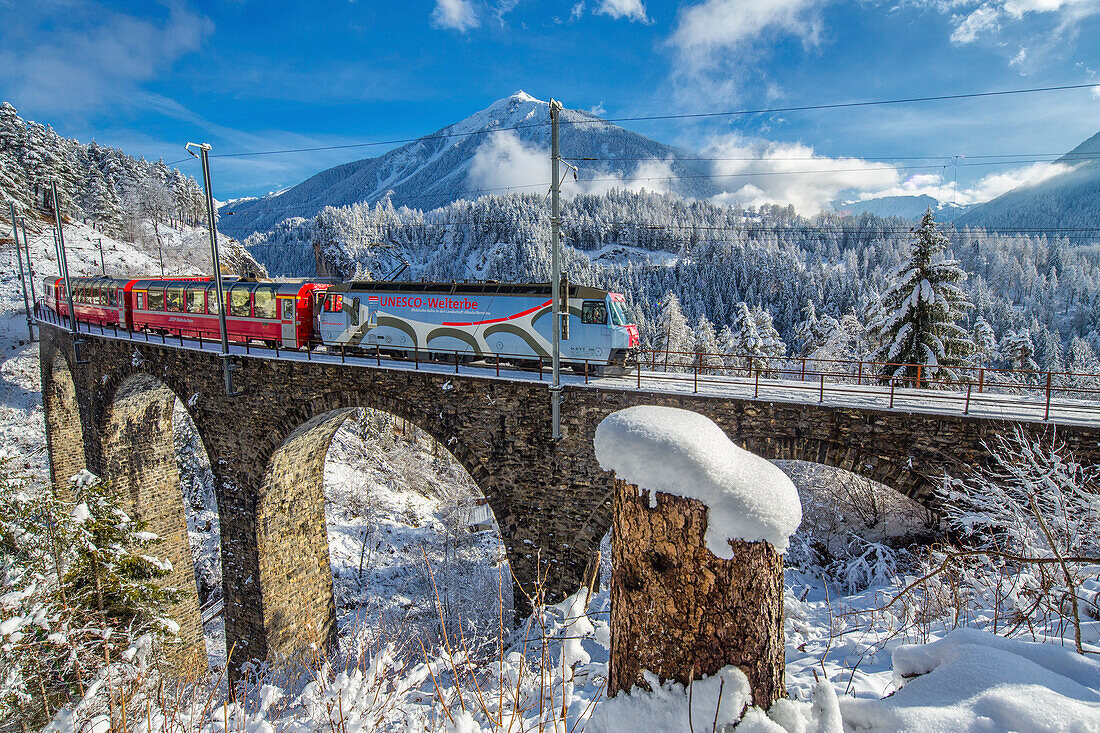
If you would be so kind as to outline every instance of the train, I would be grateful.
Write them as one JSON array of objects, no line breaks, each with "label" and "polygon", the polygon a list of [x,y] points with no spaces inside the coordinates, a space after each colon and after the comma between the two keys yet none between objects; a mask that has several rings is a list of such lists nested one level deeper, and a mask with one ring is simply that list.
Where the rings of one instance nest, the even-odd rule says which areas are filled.
[{"label": "train", "polygon": [[[227,329],[230,342],[263,344],[284,349],[311,349],[319,346],[348,353],[381,353],[400,358],[483,360],[502,360],[522,365],[548,362],[552,352],[552,289],[549,283],[352,281],[336,284],[306,280],[277,280],[223,277]],[[141,278],[71,277],[76,320],[105,327],[194,338],[220,339],[219,300],[213,278]],[[640,334],[629,318],[623,294],[563,282],[562,362],[576,369],[626,370],[635,366]],[[45,306],[60,316],[69,316],[64,279],[48,278],[45,282]]]}]

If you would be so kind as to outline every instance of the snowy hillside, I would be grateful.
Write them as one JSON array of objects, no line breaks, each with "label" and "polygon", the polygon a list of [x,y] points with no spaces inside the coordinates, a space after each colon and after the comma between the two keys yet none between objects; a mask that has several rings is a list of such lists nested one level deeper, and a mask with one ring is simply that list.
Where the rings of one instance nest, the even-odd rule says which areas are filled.
[{"label": "snowy hillside", "polygon": [[[326,206],[341,206],[359,202],[373,203],[389,195],[394,206],[408,206],[428,210],[464,198],[473,199],[484,193],[509,189],[524,193],[545,193],[549,185],[549,104],[520,91],[457,123],[380,156],[353,162],[328,169],[281,193],[233,204],[230,234],[242,238],[258,230],[269,230],[287,217],[311,217]],[[577,161],[581,179],[600,179],[592,185],[607,190],[614,181],[626,177],[649,178],[648,189],[667,191],[669,175],[682,179],[672,184],[676,193],[703,199],[721,192],[710,180],[698,177],[711,172],[705,163],[689,159],[695,154],[648,139],[579,110],[563,110],[560,147],[564,158],[608,158],[604,161]]]},{"label": "snowy hillside", "polygon": [[1096,205],[1100,197],[1100,133],[1097,133],[1045,168],[1029,181],[994,199],[971,209],[956,219],[956,225],[996,228],[1029,227],[1100,227],[1100,206]]}]

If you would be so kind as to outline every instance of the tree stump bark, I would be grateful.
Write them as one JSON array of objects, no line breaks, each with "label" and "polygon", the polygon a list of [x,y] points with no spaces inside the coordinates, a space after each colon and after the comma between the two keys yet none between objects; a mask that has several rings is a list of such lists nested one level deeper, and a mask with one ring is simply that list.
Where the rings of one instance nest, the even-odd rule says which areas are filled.
[{"label": "tree stump bark", "polygon": [[746,673],[752,690],[752,705],[767,709],[776,699],[785,696],[783,625],[783,558],[768,542],[729,541],[735,554],[732,560],[722,560],[707,549],[704,538],[707,522],[707,506],[696,500],[656,493],[656,508],[650,509],[649,493],[616,478],[613,508],[611,602],[611,653],[608,696],[646,686],[641,673],[647,669],[663,680],[673,680],[685,685],[733,664]]}]

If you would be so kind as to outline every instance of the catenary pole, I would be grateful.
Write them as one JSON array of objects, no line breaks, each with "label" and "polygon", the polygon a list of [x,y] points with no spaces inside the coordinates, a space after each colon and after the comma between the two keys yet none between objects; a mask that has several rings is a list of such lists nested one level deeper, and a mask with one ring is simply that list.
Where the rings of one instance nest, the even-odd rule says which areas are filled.
[{"label": "catenary pole", "polygon": [[37,303],[36,293],[34,287],[34,273],[29,246],[29,239],[28,237],[25,218],[20,217],[20,225],[22,232],[28,270],[30,292],[32,303]]},{"label": "catenary pole", "polygon": [[28,294],[28,277],[24,268],[23,257],[16,220],[14,202],[9,202],[12,226],[12,230],[15,247],[15,253],[19,263],[19,270],[22,287],[28,329],[30,340],[34,340],[33,324],[31,315],[30,302]]},{"label": "catenary pole", "polygon": [[105,278],[106,274],[105,267],[105,262],[103,246],[101,237],[98,237],[97,239],[99,251],[101,259],[101,273]]},{"label": "catenary pole", "polygon": [[64,242],[59,201],[56,180],[52,184],[52,196],[55,219],[58,247],[60,256],[59,261],[61,272],[64,282],[70,326],[70,331],[74,333],[78,331],[68,268]]},{"label": "catenary pole", "polygon": [[559,119],[562,105],[559,101],[551,99],[549,105],[551,120],[551,165],[552,169],[551,196],[552,207],[551,226],[551,249],[552,269],[551,278],[553,323],[552,328],[552,383],[550,388],[552,416],[552,436],[555,441],[561,438],[560,415],[561,396],[560,369],[561,316],[560,307],[560,291],[561,279],[559,254],[560,242],[560,181],[559,168],[560,160],[559,137]]},{"label": "catenary pole", "polygon": [[233,366],[230,361],[230,357],[226,315],[226,302],[221,277],[216,225],[211,185],[208,154],[212,147],[209,143],[198,144],[188,142],[185,148],[192,156],[196,155],[190,148],[195,147],[199,148],[201,158],[211,252],[218,306],[221,343],[221,355],[226,393],[231,396],[237,394],[233,380]]}]

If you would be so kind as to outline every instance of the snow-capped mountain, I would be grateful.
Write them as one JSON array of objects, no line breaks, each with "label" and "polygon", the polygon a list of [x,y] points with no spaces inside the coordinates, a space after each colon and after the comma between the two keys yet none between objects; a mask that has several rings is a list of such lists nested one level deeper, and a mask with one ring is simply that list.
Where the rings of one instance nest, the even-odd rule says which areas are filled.
[{"label": "snow-capped mountain", "polygon": [[[287,218],[312,216],[324,207],[377,201],[389,195],[393,204],[429,210],[463,198],[472,199],[483,193],[513,191],[530,193],[547,191],[550,178],[549,163],[550,132],[548,103],[520,91],[459,122],[382,155],[332,167],[282,192],[232,205],[233,219],[222,218],[222,227],[237,237],[268,229]],[[702,198],[721,192],[705,176],[711,170],[691,152],[657,142],[604,121],[587,112],[567,109],[562,112],[561,152],[578,166],[579,185],[588,190],[605,190],[625,178],[651,190],[668,191],[670,175],[678,179],[671,187],[679,194]]]},{"label": "snow-capped mountain", "polygon": [[883,217],[898,217],[918,222],[923,215],[930,207],[935,212],[938,222],[952,221],[966,211],[968,207],[955,205],[949,202],[942,202],[929,195],[913,195],[911,196],[886,196],[858,201],[833,204],[837,211],[844,213],[860,214],[865,213]]},{"label": "snow-capped mountain", "polygon": [[960,225],[999,228],[1026,227],[1063,227],[1100,226],[1100,164],[1100,133],[1097,133],[1057,160],[1035,180],[1029,181],[986,203],[975,207],[955,220]]}]

